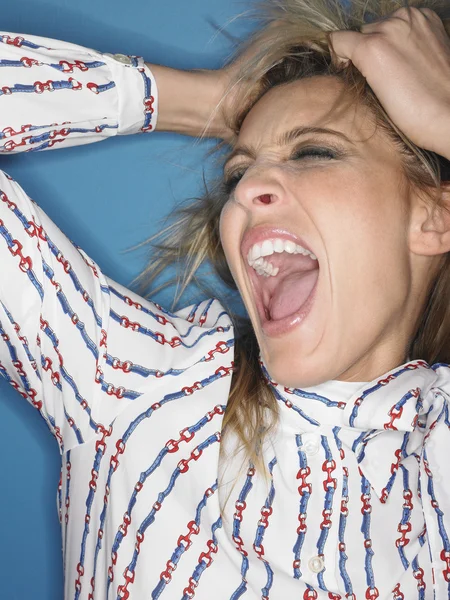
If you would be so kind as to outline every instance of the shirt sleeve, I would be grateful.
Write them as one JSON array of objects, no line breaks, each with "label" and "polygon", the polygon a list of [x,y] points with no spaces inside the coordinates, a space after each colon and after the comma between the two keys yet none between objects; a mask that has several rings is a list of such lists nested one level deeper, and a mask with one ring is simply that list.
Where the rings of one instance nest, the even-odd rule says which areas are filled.
[{"label": "shirt sleeve", "polygon": [[450,435],[449,402],[447,397],[440,390],[435,393],[435,402],[429,417],[431,425],[425,438],[420,465],[420,487],[426,527],[426,532],[434,576],[434,599],[450,598],[450,479],[448,475],[448,458],[450,454]]},{"label": "shirt sleeve", "polygon": [[102,341],[109,312],[109,289],[105,278],[96,264],[71,242],[15,181],[0,170],[0,375],[40,412],[59,443],[61,452],[84,442],[98,432],[100,424],[96,413],[98,393],[96,382],[97,370],[103,364]]},{"label": "shirt sleeve", "polygon": [[28,152],[92,143],[114,135],[151,132],[155,129],[157,117],[157,90],[154,77],[142,57],[106,54],[74,44],[31,35],[24,36],[0,31],[0,153]]},{"label": "shirt sleeve", "polygon": [[194,382],[187,375],[193,365],[200,365],[206,378],[215,377],[222,367],[214,375],[213,358],[227,352],[233,344],[233,335],[224,342],[224,332],[233,330],[228,316],[219,303],[211,299],[173,313],[125,288],[102,273],[100,267],[80,248],[72,242],[14,180],[0,170],[0,376],[40,412],[59,444],[61,454],[107,434],[117,417],[147,393],[165,395],[171,390],[177,394],[199,384],[197,369]]}]

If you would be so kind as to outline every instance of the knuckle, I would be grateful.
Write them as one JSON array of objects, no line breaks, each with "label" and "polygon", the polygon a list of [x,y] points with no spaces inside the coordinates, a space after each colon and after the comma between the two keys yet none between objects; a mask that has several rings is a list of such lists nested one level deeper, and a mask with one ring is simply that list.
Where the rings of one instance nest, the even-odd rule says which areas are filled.
[{"label": "knuckle", "polygon": [[365,44],[365,51],[373,55],[378,55],[385,51],[389,44],[389,41],[386,36],[378,34],[374,35],[370,35],[366,37]]},{"label": "knuckle", "polygon": [[392,15],[393,16],[404,18],[405,17],[410,17],[410,15],[420,12],[418,8],[414,7],[407,6],[403,6],[393,12]]},{"label": "knuckle", "polygon": [[361,32],[363,33],[367,33],[376,32],[378,28],[379,23],[377,22],[373,23],[367,23],[363,25],[360,29]]}]

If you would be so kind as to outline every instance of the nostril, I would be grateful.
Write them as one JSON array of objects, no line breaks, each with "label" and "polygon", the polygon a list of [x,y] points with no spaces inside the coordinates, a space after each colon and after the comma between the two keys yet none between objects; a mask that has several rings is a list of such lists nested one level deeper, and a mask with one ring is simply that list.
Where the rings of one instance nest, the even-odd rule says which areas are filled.
[{"label": "nostril", "polygon": [[270,204],[272,201],[272,195],[270,194],[264,194],[259,196],[257,197],[259,198],[256,199],[265,204]]}]

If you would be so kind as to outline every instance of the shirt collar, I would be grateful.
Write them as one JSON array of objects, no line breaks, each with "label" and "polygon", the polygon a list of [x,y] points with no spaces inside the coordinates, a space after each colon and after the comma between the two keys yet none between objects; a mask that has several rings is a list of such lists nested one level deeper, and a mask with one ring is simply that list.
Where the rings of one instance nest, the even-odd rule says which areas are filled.
[{"label": "shirt collar", "polygon": [[430,366],[426,361],[417,359],[403,364],[369,382],[347,382],[332,380],[311,387],[299,388],[287,388],[271,380],[263,362],[262,369],[280,404],[281,419],[291,429],[302,431],[311,431],[321,426],[339,428],[339,438],[343,452],[354,452],[360,469],[382,502],[387,500],[400,465],[408,456],[421,454],[423,439],[443,413],[443,403],[450,400],[450,366],[442,362]]}]

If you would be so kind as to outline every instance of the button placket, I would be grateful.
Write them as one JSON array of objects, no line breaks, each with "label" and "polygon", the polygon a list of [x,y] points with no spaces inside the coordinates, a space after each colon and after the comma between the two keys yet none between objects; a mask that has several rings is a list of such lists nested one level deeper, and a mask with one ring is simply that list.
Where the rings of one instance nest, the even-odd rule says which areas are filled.
[{"label": "button placket", "polygon": [[[320,429],[310,431],[302,436],[301,449],[304,453],[311,471],[308,481],[318,489],[326,491],[321,502],[322,519],[319,526],[329,532],[320,547],[315,544],[309,547],[305,557],[305,562],[310,573],[323,575],[325,584],[331,589],[339,589],[339,574],[336,570],[334,554],[339,542],[339,522],[342,491],[343,464],[338,441],[331,426],[321,425]],[[313,555],[314,551],[319,553]]]}]

